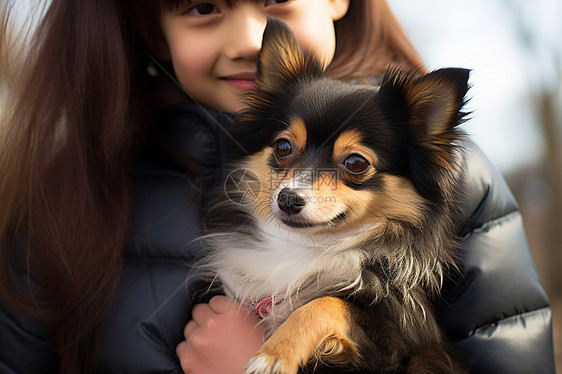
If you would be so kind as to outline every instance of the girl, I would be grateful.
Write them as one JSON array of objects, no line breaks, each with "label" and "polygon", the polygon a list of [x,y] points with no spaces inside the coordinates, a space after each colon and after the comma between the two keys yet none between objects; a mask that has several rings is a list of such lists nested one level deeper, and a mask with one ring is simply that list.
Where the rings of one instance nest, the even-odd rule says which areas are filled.
[{"label": "girl", "polygon": [[[200,231],[200,217],[205,211],[208,191],[220,181],[227,131],[233,113],[243,108],[242,93],[252,85],[256,59],[267,15],[283,19],[294,30],[300,42],[321,55],[332,77],[349,80],[378,77],[390,64],[417,69],[423,64],[383,0],[220,0],[203,2],[183,0],[51,0],[33,38],[23,47],[14,50],[10,2],[2,1],[2,75],[13,99],[3,103],[0,128],[0,348],[0,368],[7,373],[176,372],[203,373],[239,373],[263,340],[256,319],[221,296],[193,308],[190,321],[185,320],[195,291],[203,285],[188,276],[189,266],[202,254],[195,240]],[[466,163],[471,195],[458,228],[464,239],[462,276],[445,284],[447,304],[438,307],[442,324],[472,372],[553,372],[550,309],[528,253],[519,213],[506,185],[473,143],[466,143]],[[521,336],[530,342],[520,345]]]}]

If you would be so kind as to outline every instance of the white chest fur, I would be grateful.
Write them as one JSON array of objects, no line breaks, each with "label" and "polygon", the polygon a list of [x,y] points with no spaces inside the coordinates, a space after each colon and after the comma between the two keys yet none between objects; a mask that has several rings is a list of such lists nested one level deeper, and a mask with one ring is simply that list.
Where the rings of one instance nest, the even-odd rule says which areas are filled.
[{"label": "white chest fur", "polygon": [[220,234],[213,237],[214,254],[212,265],[225,287],[226,292],[240,301],[250,302],[270,297],[274,297],[281,302],[273,306],[272,314],[276,321],[283,320],[296,308],[323,291],[356,287],[360,281],[364,253],[360,248],[362,227],[344,232],[336,233],[308,234],[303,230],[292,230],[276,220],[265,222],[259,222],[255,235],[245,235],[235,232]]}]

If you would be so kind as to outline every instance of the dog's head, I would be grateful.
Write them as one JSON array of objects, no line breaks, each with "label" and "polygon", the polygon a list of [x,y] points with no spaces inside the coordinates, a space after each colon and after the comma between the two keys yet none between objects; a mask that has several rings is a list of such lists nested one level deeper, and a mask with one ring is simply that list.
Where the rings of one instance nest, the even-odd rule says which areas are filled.
[{"label": "dog's head", "polygon": [[416,225],[437,212],[450,196],[458,169],[457,162],[459,138],[463,135],[456,127],[463,121],[462,107],[467,90],[468,71],[463,69],[443,69],[422,76],[393,70],[386,73],[380,87],[349,84],[326,78],[322,65],[312,54],[301,49],[291,31],[282,22],[273,20],[268,23],[259,57],[257,87],[249,97],[249,109],[240,115],[240,125],[234,133],[240,147],[245,153],[243,167],[257,175],[260,187],[252,204],[253,212],[265,219],[273,218],[292,228],[322,231],[350,227],[359,223],[381,223],[392,219]]}]

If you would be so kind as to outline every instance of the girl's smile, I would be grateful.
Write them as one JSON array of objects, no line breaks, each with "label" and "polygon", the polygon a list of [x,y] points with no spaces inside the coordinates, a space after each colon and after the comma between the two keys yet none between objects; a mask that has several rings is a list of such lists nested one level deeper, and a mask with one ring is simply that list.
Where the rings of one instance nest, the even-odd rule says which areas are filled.
[{"label": "girl's smile", "polygon": [[250,89],[254,87],[255,83],[255,72],[249,72],[247,73],[240,73],[224,76],[220,78],[235,88],[242,91]]}]

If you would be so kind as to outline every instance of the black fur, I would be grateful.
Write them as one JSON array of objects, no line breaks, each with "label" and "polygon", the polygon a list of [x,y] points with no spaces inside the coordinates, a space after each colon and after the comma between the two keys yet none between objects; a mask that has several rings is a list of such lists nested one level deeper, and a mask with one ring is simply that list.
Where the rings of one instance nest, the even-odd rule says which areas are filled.
[{"label": "black fur", "polygon": [[[285,130],[295,117],[306,123],[307,141],[303,154],[286,165],[280,165],[273,156],[267,161],[272,170],[281,175],[287,170],[301,167],[322,169],[337,168],[331,156],[335,140],[345,131],[354,130],[361,134],[362,143],[376,154],[375,174],[365,180],[341,180],[351,190],[390,194],[387,176],[399,177],[412,183],[422,202],[417,208],[422,219],[379,217],[381,225],[357,245],[365,255],[359,283],[343,292],[340,284],[333,286],[325,285],[315,297],[334,295],[350,302],[354,327],[349,333],[361,353],[343,368],[311,364],[318,372],[421,373],[463,373],[436,321],[433,306],[439,300],[440,288],[449,271],[454,271],[457,243],[453,224],[459,199],[463,199],[462,172],[459,162],[463,135],[457,126],[465,120],[463,108],[468,87],[468,71],[464,69],[443,69],[422,76],[415,72],[388,71],[379,87],[349,84],[327,78],[314,56],[301,50],[290,31],[279,21],[271,21],[267,26],[258,70],[258,86],[249,97],[249,109],[240,115],[233,134],[237,141],[232,153],[234,165],[273,145],[276,135]],[[236,233],[235,238],[260,236],[253,211],[232,203],[223,196],[222,201],[207,217],[208,233]],[[334,226],[347,223],[348,215],[342,214]],[[210,244],[211,250],[220,251],[220,243]],[[310,300],[299,299],[294,308]],[[280,55],[290,55],[286,61]]]}]

